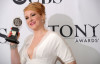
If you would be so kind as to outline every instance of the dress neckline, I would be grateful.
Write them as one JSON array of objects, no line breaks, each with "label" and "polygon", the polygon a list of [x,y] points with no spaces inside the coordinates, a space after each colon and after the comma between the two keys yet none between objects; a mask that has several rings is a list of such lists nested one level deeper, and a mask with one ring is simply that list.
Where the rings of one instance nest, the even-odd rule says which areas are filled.
[{"label": "dress neckline", "polygon": [[50,32],[51,31],[47,31],[46,33],[42,38],[39,43],[35,48],[34,46],[32,58],[29,58],[28,52],[27,52],[29,47],[30,47],[31,44],[34,37],[34,35],[32,38],[29,45],[28,46],[26,52],[29,60],[30,60],[34,59],[36,55],[36,51],[37,49],[42,43],[46,38],[47,36],[48,38],[48,36]]}]

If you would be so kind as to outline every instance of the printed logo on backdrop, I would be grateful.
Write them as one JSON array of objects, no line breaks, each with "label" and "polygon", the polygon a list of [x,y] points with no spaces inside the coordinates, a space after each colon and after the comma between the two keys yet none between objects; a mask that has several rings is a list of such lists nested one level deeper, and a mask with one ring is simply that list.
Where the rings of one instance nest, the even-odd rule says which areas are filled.
[{"label": "printed logo on backdrop", "polygon": [[47,4],[52,3],[58,4],[62,2],[62,0],[13,0],[14,3],[20,5],[21,5],[28,1],[31,2],[39,2],[43,4]]},{"label": "printed logo on backdrop", "polygon": [[96,34],[98,30],[98,28],[100,28],[99,24],[92,25],[90,24],[83,24],[80,28],[80,25],[74,25],[72,19],[68,16],[61,14],[57,14],[53,16],[52,16],[48,22],[48,26],[52,31],[56,31],[57,32],[63,37],[66,39],[75,39],[75,43],[95,43],[99,42],[99,39],[98,34]]},{"label": "printed logo on backdrop", "polygon": [[7,29],[5,28],[0,28],[0,43],[6,43],[6,42],[5,38],[7,33]]},{"label": "printed logo on backdrop", "polygon": [[[78,26],[79,25],[74,25],[76,29],[75,31],[76,31],[74,38],[75,36],[76,38],[75,43],[86,42],[84,43],[88,42],[89,44],[89,42],[93,43],[96,42],[96,44],[99,40],[98,35],[96,33],[97,30],[95,29],[97,28],[99,24],[98,24],[94,26],[93,26],[89,24],[85,24],[83,25],[85,29],[86,30],[81,30],[84,29]],[[60,28],[60,25],[51,25],[47,26],[49,27],[53,30],[51,31],[56,31],[59,27],[59,33],[63,36],[61,37],[73,39],[69,37],[73,36],[72,35],[74,30],[73,29],[71,26],[66,24],[67,25],[62,25]],[[89,36],[88,37],[87,31],[88,31],[87,28],[91,28],[92,29],[91,34],[93,35]],[[64,29],[68,29],[67,28],[71,31],[67,32],[70,34],[67,35],[63,33]],[[78,35],[79,31],[84,37],[80,37],[79,33]],[[66,30],[65,30],[66,32],[68,31]]]},{"label": "printed logo on backdrop", "polygon": [[25,3],[27,1],[25,0],[13,0],[13,2],[20,5]]}]

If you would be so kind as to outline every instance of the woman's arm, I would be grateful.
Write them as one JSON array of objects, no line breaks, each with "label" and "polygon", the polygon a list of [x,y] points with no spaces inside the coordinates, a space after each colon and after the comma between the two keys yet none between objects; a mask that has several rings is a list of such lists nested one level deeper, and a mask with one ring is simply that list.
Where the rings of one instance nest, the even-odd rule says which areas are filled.
[{"label": "woman's arm", "polygon": [[76,64],[76,61],[73,61],[69,63],[64,63],[67,64]]},{"label": "woman's arm", "polygon": [[10,44],[11,52],[11,64],[22,64],[20,62],[20,58],[17,47],[17,44],[13,43]]},{"label": "woman's arm", "polygon": [[[20,61],[20,56],[19,55],[17,45],[19,44],[11,43],[10,43],[11,55],[11,64],[21,64]],[[19,38],[20,34],[19,32],[18,35],[17,40]]]}]

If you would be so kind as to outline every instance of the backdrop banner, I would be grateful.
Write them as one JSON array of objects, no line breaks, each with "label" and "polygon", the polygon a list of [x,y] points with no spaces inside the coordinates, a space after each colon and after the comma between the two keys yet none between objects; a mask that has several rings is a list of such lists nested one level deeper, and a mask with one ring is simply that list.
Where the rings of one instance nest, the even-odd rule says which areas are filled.
[{"label": "backdrop banner", "polygon": [[[45,25],[46,29],[54,31],[61,35],[62,37],[70,47],[72,50],[73,54],[75,57],[77,64],[100,64],[100,0],[1,0],[0,3],[0,64],[11,64],[11,53],[10,49],[9,42],[6,41],[3,37],[3,36],[8,34],[11,29],[10,29],[13,25],[13,20],[16,18],[20,18],[22,20],[22,24],[20,28],[20,35],[18,48],[19,52],[24,42],[24,40],[28,35],[32,33],[32,30],[28,28],[27,24],[26,23],[26,19],[25,21],[23,9],[31,2],[39,2],[45,5],[46,9],[46,21]],[[56,64],[61,64],[60,61],[57,61]]]}]

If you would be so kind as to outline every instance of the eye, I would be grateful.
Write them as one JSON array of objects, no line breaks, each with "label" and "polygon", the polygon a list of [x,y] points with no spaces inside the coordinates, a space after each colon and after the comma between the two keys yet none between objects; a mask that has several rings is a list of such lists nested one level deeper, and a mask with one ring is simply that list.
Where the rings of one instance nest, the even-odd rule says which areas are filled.
[{"label": "eye", "polygon": [[37,14],[32,14],[32,16],[35,16]]},{"label": "eye", "polygon": [[27,20],[28,18],[29,17],[24,18]]}]

